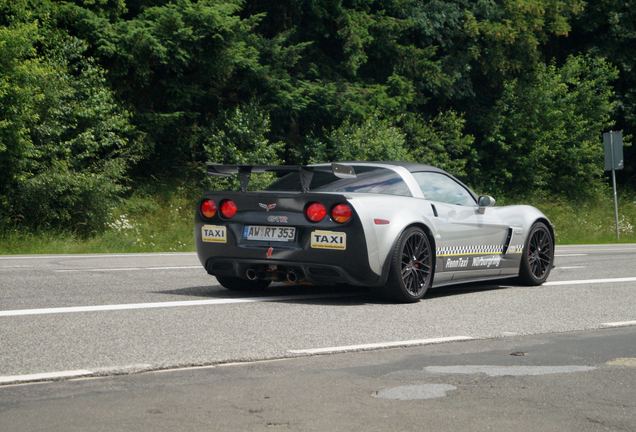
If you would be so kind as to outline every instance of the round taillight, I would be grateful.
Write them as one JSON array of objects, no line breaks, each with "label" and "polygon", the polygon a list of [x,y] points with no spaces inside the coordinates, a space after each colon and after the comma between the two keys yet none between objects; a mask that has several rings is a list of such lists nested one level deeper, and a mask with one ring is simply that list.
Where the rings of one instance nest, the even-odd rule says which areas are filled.
[{"label": "round taillight", "polygon": [[237,212],[237,206],[235,202],[231,200],[223,200],[220,205],[220,209],[221,215],[225,218],[229,219],[233,217],[234,217]]},{"label": "round taillight", "polygon": [[308,220],[312,222],[318,222],[322,220],[327,214],[326,208],[322,203],[314,202],[309,204],[306,208],[305,213]]},{"label": "round taillight", "polygon": [[201,202],[200,208],[201,214],[206,218],[212,218],[215,216],[216,212],[217,209],[216,204],[213,200],[208,199]]},{"label": "round taillight", "polygon": [[331,212],[331,216],[333,220],[339,223],[344,223],[348,222],[351,218],[353,213],[351,207],[347,204],[337,204],[332,208]]}]

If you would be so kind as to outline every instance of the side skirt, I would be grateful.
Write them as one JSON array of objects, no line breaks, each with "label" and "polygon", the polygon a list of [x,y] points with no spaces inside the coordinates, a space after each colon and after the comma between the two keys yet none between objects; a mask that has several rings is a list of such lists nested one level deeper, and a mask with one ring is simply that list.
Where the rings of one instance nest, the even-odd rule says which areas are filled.
[{"label": "side skirt", "polygon": [[434,282],[431,288],[435,288],[453,285],[460,285],[478,282],[491,281],[499,281],[512,279],[517,277],[518,275],[502,275],[486,277],[456,280],[445,281],[437,283]]}]

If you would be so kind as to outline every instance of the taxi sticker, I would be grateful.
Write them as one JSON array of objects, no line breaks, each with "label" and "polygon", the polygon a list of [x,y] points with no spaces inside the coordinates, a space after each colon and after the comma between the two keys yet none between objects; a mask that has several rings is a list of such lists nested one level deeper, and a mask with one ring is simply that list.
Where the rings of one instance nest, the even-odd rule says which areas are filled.
[{"label": "taxi sticker", "polygon": [[203,225],[201,229],[201,236],[202,242],[219,243],[227,243],[227,234],[225,226],[207,225]]},{"label": "taxi sticker", "polygon": [[311,248],[325,249],[342,250],[346,250],[346,232],[337,232],[329,231],[317,230],[311,232]]}]

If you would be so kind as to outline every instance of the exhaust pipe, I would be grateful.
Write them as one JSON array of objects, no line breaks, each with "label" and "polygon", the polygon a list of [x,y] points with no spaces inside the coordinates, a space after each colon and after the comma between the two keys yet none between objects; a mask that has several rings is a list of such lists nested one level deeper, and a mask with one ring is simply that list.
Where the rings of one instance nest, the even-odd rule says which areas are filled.
[{"label": "exhaust pipe", "polygon": [[287,273],[286,277],[288,282],[293,283],[297,282],[298,280],[298,275],[292,270],[291,270]]},{"label": "exhaust pipe", "polygon": [[257,279],[257,275],[256,270],[252,269],[254,268],[251,268],[247,269],[245,274],[248,280],[252,281]]}]

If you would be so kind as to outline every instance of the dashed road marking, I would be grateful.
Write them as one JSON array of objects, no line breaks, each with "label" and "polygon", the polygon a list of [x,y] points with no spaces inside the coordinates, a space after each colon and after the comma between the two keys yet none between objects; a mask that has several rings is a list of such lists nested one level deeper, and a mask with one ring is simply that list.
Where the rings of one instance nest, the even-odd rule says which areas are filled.
[{"label": "dashed road marking", "polygon": [[180,301],[126,304],[118,304],[87,306],[80,306],[48,308],[9,310],[0,311],[0,317],[57,314],[89,312],[114,311],[145,309],[184,307],[231,304],[265,302],[317,299],[326,298],[338,298],[359,295],[355,293],[337,293],[333,294],[319,294],[297,295],[252,297],[242,298],[230,298],[203,300]]},{"label": "dashed road marking", "polygon": [[568,254],[556,254],[553,256],[558,257],[572,257],[585,256],[589,255],[586,253],[572,253]]},{"label": "dashed road marking", "polygon": [[195,269],[204,269],[200,264],[195,266],[165,266],[143,267],[128,267],[106,268],[98,268],[76,269],[59,269],[53,271],[60,273],[67,273],[90,272],[114,272],[133,271],[156,270],[172,270]]},{"label": "dashed road marking", "polygon": [[593,284],[617,283],[632,282],[636,282],[636,277],[624,277],[620,278],[615,278],[593,279],[577,280],[555,281],[549,281],[542,284],[545,286],[570,285]]},{"label": "dashed road marking", "polygon": [[601,326],[606,327],[619,327],[632,326],[636,325],[636,320],[632,321],[629,321],[613,322],[602,323]]},{"label": "dashed road marking", "polygon": [[556,267],[556,269],[560,269],[564,270],[569,269],[579,269],[587,267],[585,266],[558,266],[560,267]]},{"label": "dashed road marking", "polygon": [[475,338],[468,336],[453,336],[449,337],[444,337],[423,339],[399,341],[374,343],[354,345],[317,348],[290,350],[287,352],[294,354],[325,354],[358,351],[363,351],[398,347],[402,347],[433,344],[447,342],[471,340]]},{"label": "dashed road marking", "polygon": [[0,385],[12,384],[19,383],[39,381],[49,381],[63,379],[67,379],[88,376],[94,373],[93,371],[82,369],[78,370],[74,370],[40,373],[20,375],[0,376]]},{"label": "dashed road marking", "polygon": [[185,256],[196,256],[196,253],[192,252],[175,252],[171,253],[137,253],[115,254],[65,254],[43,255],[33,255],[11,256],[0,256],[0,260],[33,260],[44,259],[91,258],[123,258],[146,257]]}]

